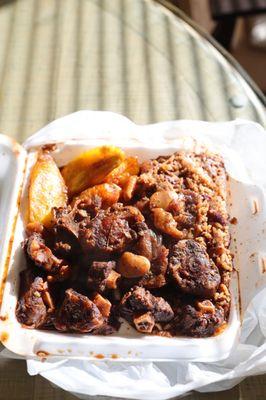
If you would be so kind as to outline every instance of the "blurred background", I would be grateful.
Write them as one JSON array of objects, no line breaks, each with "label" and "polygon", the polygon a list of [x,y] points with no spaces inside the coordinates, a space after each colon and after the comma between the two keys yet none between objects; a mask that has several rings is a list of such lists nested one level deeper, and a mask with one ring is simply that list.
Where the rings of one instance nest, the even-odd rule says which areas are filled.
[{"label": "blurred background", "polygon": [[249,74],[264,93],[266,93],[266,0],[171,0],[172,3],[183,11],[207,32],[215,37],[215,39],[229,51]]},{"label": "blurred background", "polygon": [[[0,0],[0,132],[12,136],[20,142],[54,119],[81,109],[107,110],[123,114],[137,123],[149,123],[166,120],[183,119],[222,121],[239,118],[252,120],[266,126],[265,102],[266,82],[265,14],[266,10],[266,0]],[[217,40],[212,43],[213,36]]]}]

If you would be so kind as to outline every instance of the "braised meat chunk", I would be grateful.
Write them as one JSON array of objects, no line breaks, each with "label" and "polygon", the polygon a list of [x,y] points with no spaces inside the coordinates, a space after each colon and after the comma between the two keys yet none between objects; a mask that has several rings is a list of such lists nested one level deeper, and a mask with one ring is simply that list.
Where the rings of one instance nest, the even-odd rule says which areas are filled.
[{"label": "braised meat chunk", "polygon": [[68,289],[65,293],[65,298],[59,310],[55,320],[55,327],[60,331],[70,331],[75,332],[86,333],[98,328],[104,323],[104,319],[97,306],[86,296],[82,295],[78,293],[72,289]]},{"label": "braised meat chunk", "polygon": [[88,281],[87,281],[89,289],[94,291],[103,292],[107,289],[115,289],[117,286],[117,279],[121,276],[115,270],[116,263],[113,261],[105,262],[101,261],[101,262],[94,261],[89,268],[88,277]]},{"label": "braised meat chunk", "polygon": [[75,209],[73,209],[69,206],[66,207],[56,208],[53,209],[53,218],[54,226],[53,224],[54,242],[54,249],[56,253],[59,257],[70,258],[76,255],[80,251],[80,247],[78,239],[78,234],[80,218],[80,213]]},{"label": "braised meat chunk", "polygon": [[[228,321],[231,303],[230,282],[233,267],[230,247],[229,216],[227,210],[227,177],[222,157],[208,151],[179,151],[139,163],[137,157],[127,156],[123,150],[113,146],[104,146],[86,151],[60,169],[49,154],[49,164],[40,162],[34,170],[30,181],[29,194],[38,194],[29,204],[30,218],[26,227],[26,239],[23,246],[26,254],[27,268],[21,278],[21,289],[16,311],[18,321],[28,328],[53,329],[63,332],[90,333],[94,335],[109,335],[119,330],[121,324],[125,320],[140,333],[167,336],[185,335],[195,337],[205,337],[217,334]],[[31,186],[47,175],[48,167],[50,180],[60,183],[55,193],[46,192],[44,197],[40,184],[35,188]]]},{"label": "braised meat chunk", "polygon": [[171,254],[169,266],[169,272],[174,281],[183,292],[198,296],[205,298],[213,297],[220,283],[221,278],[217,267],[209,257],[204,247],[194,240],[190,239],[188,240],[181,240],[174,246]]},{"label": "braised meat chunk", "polygon": [[198,194],[190,190],[184,190],[179,193],[175,199],[170,203],[169,207],[169,211],[172,213],[177,224],[178,229],[182,230],[183,229],[190,229],[196,226],[195,224],[199,223],[201,218],[202,210],[204,210],[204,199]]},{"label": "braised meat chunk", "polygon": [[121,253],[131,246],[136,239],[137,235],[133,228],[135,223],[140,222],[144,219],[139,210],[134,207],[123,207],[120,203],[116,207],[112,207],[106,210],[102,210],[84,227],[80,228],[80,240],[84,252],[92,253],[96,253],[104,257],[113,254],[117,254]]},{"label": "braised meat chunk", "polygon": [[139,239],[138,240],[135,247],[136,253],[140,254],[140,255],[144,256],[151,261],[158,256],[157,255],[158,248],[161,244],[162,240],[161,236],[155,234],[152,230],[148,228],[146,224],[142,227],[141,231],[139,228],[138,235]]},{"label": "braised meat chunk", "polygon": [[25,245],[26,252],[29,257],[34,263],[38,267],[39,267],[49,273],[53,273],[58,271],[62,264],[62,260],[57,258],[52,252],[50,248],[46,246],[44,240],[40,233],[34,233],[26,240]]},{"label": "braised meat chunk", "polygon": [[[170,305],[163,298],[154,296],[147,290],[142,287],[134,287],[131,291],[125,294],[121,301],[120,307],[119,311],[121,316],[131,323],[134,322],[137,329],[138,327],[143,325],[148,326],[152,326],[152,321],[157,322],[166,322],[170,321],[174,317],[174,313]],[[144,329],[148,332],[150,328],[141,328]]]},{"label": "braised meat chunk", "polygon": [[148,313],[141,314],[138,316],[134,317],[133,322],[137,330],[142,333],[152,333],[152,331],[155,325],[155,319],[152,313],[150,312],[146,312]]},{"label": "braised meat chunk", "polygon": [[197,309],[194,305],[187,304],[180,308],[173,322],[173,325],[175,333],[179,332],[186,335],[194,337],[207,337],[213,335],[220,326],[224,324],[224,312],[222,308],[216,308],[213,306],[206,307]]},{"label": "braised meat chunk", "polygon": [[168,263],[168,255],[169,251],[162,243],[162,235],[157,234],[146,226],[146,228],[138,232],[139,238],[135,246],[136,253],[141,255],[147,258],[150,262],[150,268],[149,273],[142,277],[138,284],[145,287],[149,289],[163,287],[166,283],[166,275]]},{"label": "braised meat chunk", "polygon": [[51,319],[54,310],[54,306],[52,298],[49,292],[48,286],[46,282],[40,277],[34,277],[30,270],[21,272],[21,291],[19,300],[17,304],[16,311],[16,316],[19,322],[29,328],[37,328],[42,327],[49,323],[49,319]]}]

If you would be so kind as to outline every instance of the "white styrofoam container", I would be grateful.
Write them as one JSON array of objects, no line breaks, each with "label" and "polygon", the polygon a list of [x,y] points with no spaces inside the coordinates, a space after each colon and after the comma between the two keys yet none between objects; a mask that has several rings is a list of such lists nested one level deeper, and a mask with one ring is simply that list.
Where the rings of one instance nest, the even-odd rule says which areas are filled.
[{"label": "white styrofoam container", "polygon": [[[249,249],[259,255],[265,246],[265,233],[262,221],[266,221],[265,199],[261,190],[257,187],[244,184],[230,178],[231,215],[237,218],[239,223],[233,226],[232,237],[232,250],[235,256],[235,266],[237,270],[244,261],[246,270],[239,277],[237,272],[233,271],[231,284],[232,302],[230,316],[227,328],[217,336],[197,339],[185,337],[167,338],[140,334],[124,323],[118,333],[109,337],[63,333],[22,328],[15,318],[15,310],[19,286],[19,272],[25,268],[25,261],[21,246],[24,235],[23,217],[27,198],[27,184],[30,170],[35,160],[38,147],[46,143],[58,143],[57,150],[52,154],[60,167],[85,149],[108,143],[120,146],[127,154],[136,155],[142,160],[173,152],[181,148],[191,148],[196,143],[188,138],[180,140],[164,135],[164,123],[144,126],[137,126],[125,118],[116,114],[105,112],[88,112],[84,111],[62,118],[47,126],[25,142],[24,147],[20,146],[4,136],[0,135],[0,161],[1,165],[0,186],[1,245],[0,252],[0,270],[2,302],[0,313],[0,338],[5,346],[14,353],[26,358],[42,357],[51,357],[84,358],[93,360],[104,359],[123,361],[158,360],[172,360],[215,361],[226,358],[238,340],[240,323],[239,298],[245,307],[249,300],[250,292],[243,298],[242,288],[245,288],[246,279],[251,279],[254,284],[254,292],[266,283],[265,276],[260,269],[252,267],[252,263],[258,265],[256,257],[249,257]],[[250,246],[241,249],[241,241],[243,237],[243,229]],[[253,204],[252,199],[256,199],[260,212],[255,215],[252,210]],[[158,141],[158,132],[162,132],[163,140]],[[239,207],[240,200],[245,207]],[[252,231],[246,228],[249,223]]]}]

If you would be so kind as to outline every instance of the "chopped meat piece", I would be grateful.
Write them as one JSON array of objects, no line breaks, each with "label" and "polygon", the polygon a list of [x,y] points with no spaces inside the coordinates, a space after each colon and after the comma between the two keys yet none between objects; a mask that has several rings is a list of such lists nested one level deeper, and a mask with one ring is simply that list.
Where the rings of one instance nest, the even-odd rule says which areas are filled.
[{"label": "chopped meat piece", "polygon": [[138,281],[138,285],[141,286],[142,286],[148,289],[155,289],[160,288],[166,285],[168,283],[164,274],[160,274],[156,275],[152,273],[148,273],[150,274],[145,275],[142,279]]},{"label": "chopped meat piece", "polygon": [[106,322],[99,327],[92,331],[93,335],[100,335],[107,336],[111,335],[116,332],[117,332],[118,329],[114,326]]},{"label": "chopped meat piece", "polygon": [[135,225],[135,229],[138,235],[138,239],[134,247],[133,251],[138,254],[144,257],[148,260],[150,260],[150,270],[142,278],[140,273],[139,277],[142,279],[138,280],[127,279],[127,282],[124,278],[123,283],[123,287],[130,287],[132,282],[139,285],[148,288],[157,288],[166,285],[166,280],[165,276],[167,268],[168,262],[168,249],[162,245],[162,237],[154,232],[143,222]]},{"label": "chopped meat piece", "polygon": [[221,201],[221,199],[212,199],[212,200],[209,207],[208,214],[207,213],[209,222],[218,223],[222,225],[222,226],[226,226],[227,223],[228,225],[228,215],[226,211],[226,210],[221,209],[220,205]]},{"label": "chopped meat piece", "polygon": [[72,271],[71,267],[68,265],[62,265],[59,270],[55,274],[51,275],[47,275],[47,280],[49,283],[60,282],[61,282],[71,277]]},{"label": "chopped meat piece", "polygon": [[114,252],[122,252],[134,239],[133,233],[129,226],[127,221],[123,219],[118,218],[114,215],[105,213],[104,211],[100,211],[94,219],[88,224],[87,228],[83,228],[80,232],[81,241],[84,251],[91,252],[93,251],[104,255],[112,254]]},{"label": "chopped meat piece", "polygon": [[131,200],[134,194],[135,188],[136,190],[136,186],[138,179],[138,177],[134,175],[132,176],[130,176],[124,185],[122,194],[125,201],[128,202]]},{"label": "chopped meat piece", "polygon": [[108,276],[106,282],[106,288],[109,289],[117,289],[117,281],[120,279],[121,275],[115,271],[113,269],[110,274]]},{"label": "chopped meat piece", "polygon": [[136,239],[137,235],[133,228],[137,222],[141,222],[144,218],[137,208],[130,206],[124,207],[118,203],[117,205],[106,210],[102,210],[90,221],[86,227],[81,228],[80,233],[80,239],[84,252],[93,252],[102,257],[105,257],[110,254],[118,254],[124,252]]},{"label": "chopped meat piece", "polygon": [[210,313],[215,314],[215,307],[213,303],[209,300],[206,300],[202,301],[198,301],[196,302],[196,306],[198,310],[203,312],[204,313]]},{"label": "chopped meat piece", "polygon": [[95,335],[110,335],[118,331],[121,325],[116,315],[113,313],[114,307],[112,307],[112,311],[108,319],[106,318],[105,317],[105,322],[98,328],[93,331],[92,333]]},{"label": "chopped meat piece", "polygon": [[136,185],[135,192],[139,195],[137,196],[141,199],[146,196],[146,197],[150,197],[156,190],[156,177],[149,173],[142,173],[139,177],[137,182]]},{"label": "chopped meat piece", "polygon": [[48,282],[44,282],[43,289],[42,297],[44,302],[47,307],[47,311],[51,313],[52,312],[55,310],[55,307],[53,299],[49,290]]},{"label": "chopped meat piece", "polygon": [[167,211],[172,202],[178,199],[178,195],[175,191],[171,190],[162,190],[156,192],[151,196],[150,201],[150,208],[151,210],[155,208],[161,208]]},{"label": "chopped meat piece", "polygon": [[126,293],[121,301],[120,310],[120,315],[129,321],[132,322],[135,316],[141,313],[151,312],[156,322],[165,322],[169,321],[173,318],[174,314],[172,309],[170,305],[162,298],[153,296],[149,291],[141,287],[134,287],[130,292]]},{"label": "chopped meat piece", "polygon": [[154,258],[152,259],[151,270],[155,275],[161,275],[159,274],[165,275],[167,270],[168,262],[168,258],[169,250],[163,245],[159,246],[157,248],[156,254],[154,251]]},{"label": "chopped meat piece", "polygon": [[116,215],[120,216],[121,218],[125,218],[129,223],[130,225],[134,225],[138,223],[144,222],[144,218],[140,211],[135,207],[133,206],[125,206],[121,203],[117,203],[111,207],[111,211],[114,211]]},{"label": "chopped meat piece", "polygon": [[222,157],[218,154],[206,152],[201,152],[203,153],[193,154],[196,164],[201,166],[203,171],[209,176],[213,183],[215,187],[216,192],[222,194],[222,198],[226,196],[226,176],[224,164]]},{"label": "chopped meat piece", "polygon": [[96,305],[103,316],[104,317],[109,317],[111,309],[112,304],[111,304],[109,300],[103,297],[98,293],[97,293],[94,298],[93,301],[95,305]]},{"label": "chopped meat piece", "polygon": [[162,232],[169,235],[175,239],[180,239],[184,238],[184,233],[178,229],[177,228],[177,223],[171,213],[166,211],[161,208],[154,208],[153,211],[153,221],[156,228]]},{"label": "chopped meat piece", "polygon": [[85,296],[78,293],[72,289],[68,289],[65,293],[65,298],[62,304],[56,317],[55,324],[56,329],[63,331],[68,331],[84,333],[89,332],[95,329],[100,327],[104,321],[103,317],[98,308],[89,298]]},{"label": "chopped meat piece", "polygon": [[107,280],[109,276],[115,268],[116,264],[114,261],[105,262],[101,261],[94,261],[89,268],[88,277],[88,285],[89,289],[94,291],[101,292],[101,293],[106,289],[107,281]]},{"label": "chopped meat piece", "polygon": [[203,204],[202,203],[202,199],[200,195],[190,190],[185,190],[182,192],[177,194],[177,198],[173,200],[169,206],[168,210],[172,213],[177,224],[178,229],[182,230],[185,229],[193,228],[198,221],[199,223],[200,217],[200,213],[202,209]]},{"label": "chopped meat piece", "polygon": [[33,233],[25,242],[25,247],[28,257],[33,261],[35,265],[41,268],[45,271],[52,274],[58,272],[58,271],[62,265],[63,260],[59,259],[53,255],[52,251],[46,246],[44,240],[41,235],[42,234],[37,233]]},{"label": "chopped meat piece", "polygon": [[157,297],[153,296],[155,299],[155,301],[153,313],[156,322],[166,322],[172,319],[173,317],[173,311],[170,305],[161,297]]},{"label": "chopped meat piece", "polygon": [[168,263],[168,256],[169,250],[163,245],[158,246],[153,248],[153,258],[151,262],[151,268],[149,273],[142,278],[139,282],[139,286],[143,286],[149,289],[159,288],[167,284],[166,275]]},{"label": "chopped meat piece", "polygon": [[139,280],[138,283],[139,286],[143,286],[149,289],[152,288],[158,288],[163,286],[166,284],[166,280],[165,275],[167,270],[168,260],[168,249],[162,244],[162,237],[150,229],[148,227],[145,223],[140,223],[142,224],[138,224],[137,232],[139,238],[136,243],[134,247],[134,251],[138,254],[147,258],[151,263],[150,271]]},{"label": "chopped meat piece", "polygon": [[96,194],[93,196],[81,199],[77,198],[72,204],[73,209],[75,209],[75,219],[77,222],[81,222],[87,218],[93,218],[102,207],[102,197]]},{"label": "chopped meat piece", "polygon": [[150,214],[149,199],[149,198],[145,196],[138,200],[134,205],[144,216],[145,214],[145,216]]},{"label": "chopped meat piece", "polygon": [[174,173],[169,172],[166,165],[161,165],[157,160],[153,160],[149,163],[144,163],[141,168],[141,173],[137,183],[135,192],[140,198],[145,196],[150,197],[154,193],[158,191],[172,191],[176,187],[180,185],[180,179],[178,175]]},{"label": "chopped meat piece", "polygon": [[147,228],[139,232],[138,233],[139,238],[135,246],[135,251],[139,254],[145,257],[151,261],[151,270],[155,275],[161,274],[165,274],[166,272],[168,261],[168,250],[162,243],[162,237],[151,230]]},{"label": "chopped meat piece", "polygon": [[20,284],[21,290],[20,296],[16,308],[16,316],[19,322],[29,328],[38,328],[44,326],[47,322],[49,315],[54,309],[53,302],[50,294],[48,290],[48,287],[41,277],[34,277],[30,270],[26,270],[21,273],[21,280]]},{"label": "chopped meat piece", "polygon": [[143,256],[150,260],[151,261],[157,258],[158,248],[161,246],[162,238],[161,236],[156,234],[150,229],[148,227],[145,223],[142,223],[142,225],[138,227],[138,231],[137,231],[139,239],[138,240],[135,246],[135,250],[138,254]]},{"label": "chopped meat piece", "polygon": [[139,332],[146,333],[151,333],[153,329],[155,324],[155,320],[154,317],[151,312],[148,312],[135,317],[134,316],[133,322],[136,328]]},{"label": "chopped meat piece", "polygon": [[72,235],[77,238],[78,236],[78,230],[79,228],[77,222],[75,218],[76,209],[72,209],[70,205],[65,207],[53,208],[52,213],[53,211],[53,223],[54,225],[58,225],[60,226]]},{"label": "chopped meat piece", "polygon": [[169,273],[178,286],[183,292],[208,298],[213,296],[220,283],[220,277],[219,270],[209,257],[204,247],[194,240],[183,240],[174,245],[170,259],[169,266]]},{"label": "chopped meat piece", "polygon": [[[53,209],[53,230],[55,239],[54,248],[55,251],[58,256],[66,258],[76,255],[79,252],[80,248],[78,237],[79,224],[77,220],[80,220],[80,212],[75,209],[73,209],[69,206],[66,207],[56,208]],[[78,218],[76,218],[78,214]]]},{"label": "chopped meat piece", "polygon": [[198,337],[207,337],[213,335],[219,326],[220,327],[224,322],[224,312],[222,308],[217,308],[209,310],[202,309],[198,310],[193,305],[187,304],[182,307],[178,311],[177,315],[173,321],[174,330],[178,330],[178,332],[185,334],[189,336]]},{"label": "chopped meat piece", "polygon": [[158,168],[156,168],[157,164],[157,160],[147,160],[143,162],[140,167],[140,175],[151,172],[154,168],[157,174]]},{"label": "chopped meat piece", "polygon": [[169,157],[160,157],[156,160],[152,160],[146,161],[141,165],[140,170],[140,175],[137,184],[136,193],[140,198],[145,196],[150,197],[154,192],[165,190],[170,191],[180,186],[181,179],[176,172],[172,172],[171,163],[174,159],[174,155]]}]

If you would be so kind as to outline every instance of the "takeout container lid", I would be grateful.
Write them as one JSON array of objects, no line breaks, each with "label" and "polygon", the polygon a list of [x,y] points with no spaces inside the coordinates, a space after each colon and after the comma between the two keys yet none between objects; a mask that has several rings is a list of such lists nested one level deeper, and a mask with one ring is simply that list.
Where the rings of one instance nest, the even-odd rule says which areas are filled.
[{"label": "takeout container lid", "polygon": [[[72,158],[85,147],[91,147],[110,142],[124,148],[126,152],[138,155],[143,159],[169,153],[181,148],[189,148],[196,143],[189,135],[175,137],[173,131],[179,127],[176,121],[171,130],[164,128],[164,123],[144,126],[139,126],[119,115],[107,112],[82,111],[60,119],[44,128],[30,138],[21,146],[6,136],[0,134],[0,163],[1,167],[0,184],[1,195],[0,200],[0,292],[2,303],[0,314],[0,338],[7,348],[25,358],[40,357],[52,357],[83,358],[95,360],[110,359],[114,361],[170,360],[215,361],[227,357],[238,338],[240,319],[238,311],[240,303],[243,311],[252,297],[266,282],[262,267],[259,261],[263,260],[262,254],[266,244],[264,226],[261,221],[266,221],[265,200],[264,193],[255,185],[242,184],[236,180],[231,179],[231,194],[240,196],[243,207],[239,207],[239,202],[233,201],[231,213],[238,219],[239,223],[233,227],[234,246],[237,254],[236,263],[245,263],[240,274],[235,272],[232,281],[233,302],[228,326],[222,333],[214,337],[196,339],[185,337],[167,338],[141,335],[123,324],[122,333],[109,337],[60,333],[49,331],[23,329],[16,320],[14,312],[19,282],[19,270],[23,269],[23,256],[20,244],[23,237],[23,222],[19,210],[26,206],[22,203],[29,171],[36,157],[36,152],[41,145],[49,143],[58,143],[58,150],[53,154],[59,166]],[[256,214],[252,213],[255,198],[260,209]],[[251,278],[254,289],[245,293]],[[240,252],[240,241],[244,239],[249,246],[243,245]],[[253,258],[249,256],[251,246],[254,250]],[[157,140],[159,133],[163,132],[161,140]],[[248,218],[250,229],[245,225]]]}]

